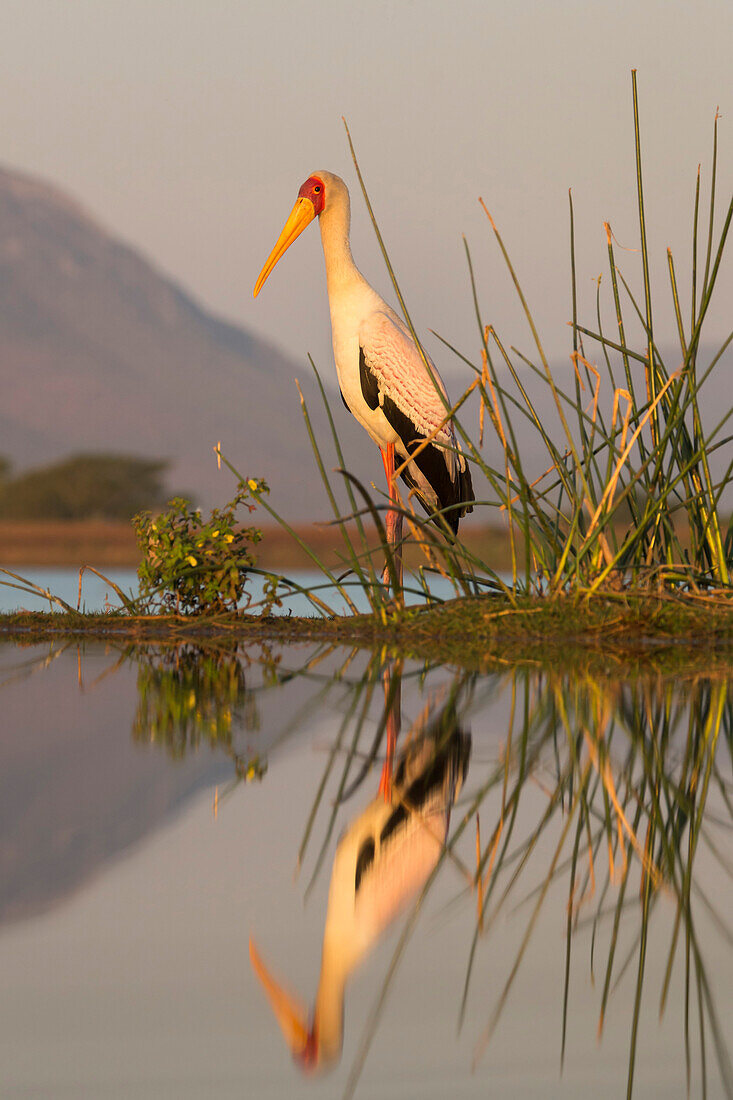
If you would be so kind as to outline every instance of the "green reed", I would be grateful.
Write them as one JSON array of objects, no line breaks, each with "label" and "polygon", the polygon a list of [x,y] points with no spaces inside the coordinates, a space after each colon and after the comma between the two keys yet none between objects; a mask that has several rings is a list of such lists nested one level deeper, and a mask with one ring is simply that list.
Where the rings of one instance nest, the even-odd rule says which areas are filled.
[{"label": "green reed", "polygon": [[[572,198],[570,202],[574,392],[568,393],[552,372],[504,243],[487,210],[491,226],[523,306],[540,358],[541,368],[513,348],[513,362],[493,330],[483,330],[486,370],[495,392],[507,400],[520,394],[514,408],[527,412],[547,448],[550,471],[539,483],[529,484],[508,443],[503,445],[514,499],[529,501],[529,508],[510,516],[531,548],[532,559],[553,591],[575,589],[591,593],[617,576],[633,588],[649,582],[724,587],[730,584],[731,535],[724,536],[718,503],[730,471],[717,484],[712,481],[709,458],[713,450],[730,442],[720,437],[730,411],[705,435],[699,411],[699,391],[733,338],[733,332],[700,374],[698,361],[703,324],[711,301],[733,213],[732,199],[719,238],[715,238],[714,219],[717,155],[717,120],[716,116],[705,275],[699,300],[693,299],[689,336],[685,333],[672,254],[668,249],[670,284],[683,361],[675,371],[665,361],[655,338],[644,195],[636,72],[632,74],[637,189],[642,268],[643,306],[636,299],[615,260],[611,227],[606,226],[613,303],[618,341],[604,335],[599,297],[595,327],[578,323]],[[546,382],[563,428],[563,451],[546,437],[515,360]],[[584,351],[583,336],[599,347],[613,396],[609,413],[599,370]],[[647,341],[643,350],[628,345],[625,312],[630,308]],[[503,377],[494,368],[488,343],[496,346],[516,388],[511,394]],[[697,198],[693,235],[693,258],[697,253]],[[583,408],[581,389],[592,396],[589,408]],[[573,413],[578,425],[572,432],[567,414]],[[627,508],[631,521],[619,522]],[[620,286],[628,303],[624,308]]]}]

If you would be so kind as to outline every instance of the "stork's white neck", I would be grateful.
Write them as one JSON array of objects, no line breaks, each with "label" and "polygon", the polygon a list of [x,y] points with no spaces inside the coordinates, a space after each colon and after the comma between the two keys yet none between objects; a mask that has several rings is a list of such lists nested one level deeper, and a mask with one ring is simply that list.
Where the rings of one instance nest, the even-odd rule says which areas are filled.
[{"label": "stork's white neck", "polygon": [[344,994],[346,982],[351,968],[342,953],[331,951],[325,941],[319,985],[316,999],[314,1017],[317,1033],[320,1057],[324,1066],[336,1061],[340,1056],[343,1040]]},{"label": "stork's white neck", "polygon": [[364,281],[355,264],[352,256],[349,237],[350,223],[350,204],[348,188],[337,176],[326,182],[327,196],[326,205],[319,218],[321,237],[325,261],[328,291],[330,295],[356,281]]},{"label": "stork's white neck", "polygon": [[329,892],[327,917],[324,931],[321,969],[314,1015],[318,1038],[320,1057],[324,1066],[340,1057],[343,1037],[344,993],[349,977],[376,939],[382,928],[370,918],[370,913],[360,913],[356,906],[354,879],[356,862],[363,837],[374,831],[375,810],[378,822],[385,816],[385,801],[380,795],[353,823],[339,844],[334,861]]}]

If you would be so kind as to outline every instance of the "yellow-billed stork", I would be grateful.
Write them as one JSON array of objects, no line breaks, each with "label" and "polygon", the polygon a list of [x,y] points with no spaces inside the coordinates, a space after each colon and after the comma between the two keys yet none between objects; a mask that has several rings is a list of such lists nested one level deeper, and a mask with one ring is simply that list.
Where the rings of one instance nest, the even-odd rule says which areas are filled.
[{"label": "yellow-billed stork", "polygon": [[427,731],[419,719],[398,762],[389,803],[379,793],[349,827],[337,846],[332,870],[324,933],[320,977],[313,1012],[309,1014],[306,1006],[277,980],[266,966],[252,938],[249,945],[251,965],[266,994],[285,1039],[297,1064],[305,1071],[327,1070],[339,1060],[343,1039],[344,994],[348,978],[411,898],[415,896],[436,866],[447,837],[451,808],[465,779],[471,750],[471,736],[459,727],[454,704],[447,704],[432,717]]},{"label": "yellow-billed stork", "polygon": [[[448,406],[445,388],[433,363],[429,373],[406,325],[361,275],[352,258],[349,239],[350,203],[348,188],[341,178],[325,170],[312,173],[301,187],[295,205],[254,287],[256,297],[281,256],[313,219],[318,216],[325,262],[335,364],[343,402],[380,448],[388,481],[390,498],[396,509],[401,505],[394,483],[394,471],[420,447],[415,457],[401,471],[402,478],[444,533],[456,535],[460,517],[472,510],[473,492],[470,470],[447,413]],[[393,546],[400,543],[402,513],[389,509],[387,515],[387,535]]]}]

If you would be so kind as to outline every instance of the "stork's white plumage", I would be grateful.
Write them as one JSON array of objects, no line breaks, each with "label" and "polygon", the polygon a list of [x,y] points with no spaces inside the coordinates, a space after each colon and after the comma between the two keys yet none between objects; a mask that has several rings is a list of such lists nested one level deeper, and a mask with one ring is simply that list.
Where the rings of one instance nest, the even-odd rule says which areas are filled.
[{"label": "stork's white plumage", "polygon": [[271,974],[250,938],[250,960],[293,1055],[304,1071],[324,1070],[334,1065],[340,1057],[343,1039],[344,994],[348,978],[436,867],[447,835],[451,808],[465,778],[471,747],[471,736],[459,727],[453,705],[447,705],[432,719],[429,730],[414,729],[397,766],[391,802],[378,795],[350,825],[336,849],[330,884],[318,989],[312,1013]]},{"label": "stork's white plumage", "polygon": [[[301,187],[295,206],[254,287],[255,297],[284,251],[317,215],[319,219],[325,261],[335,364],[344,403],[380,448],[390,487],[390,500],[395,500],[393,472],[430,438],[400,474],[429,514],[442,513],[438,523],[442,530],[456,534],[460,517],[472,510],[473,493],[470,471],[447,414],[446,391],[433,363],[429,372],[405,324],[362,276],[352,258],[349,239],[350,205],[348,188],[341,178],[324,170],[312,174]],[[388,534],[393,542],[397,540],[401,517],[397,512],[388,512]]]}]

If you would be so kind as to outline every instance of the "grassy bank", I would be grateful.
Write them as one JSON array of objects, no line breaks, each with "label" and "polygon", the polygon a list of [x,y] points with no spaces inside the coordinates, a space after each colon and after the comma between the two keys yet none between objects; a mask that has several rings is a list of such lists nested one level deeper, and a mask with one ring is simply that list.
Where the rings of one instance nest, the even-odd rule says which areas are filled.
[{"label": "grassy bank", "polygon": [[513,605],[501,597],[463,598],[433,607],[385,610],[384,615],[361,615],[332,618],[265,617],[236,614],[197,616],[103,614],[27,613],[0,616],[0,637],[29,644],[55,638],[137,642],[156,640],[191,642],[203,645],[318,642],[343,646],[381,648],[392,654],[483,670],[517,664],[629,676],[636,672],[730,674],[733,664],[733,601],[705,597],[604,594],[587,601],[566,597],[524,597]]}]

